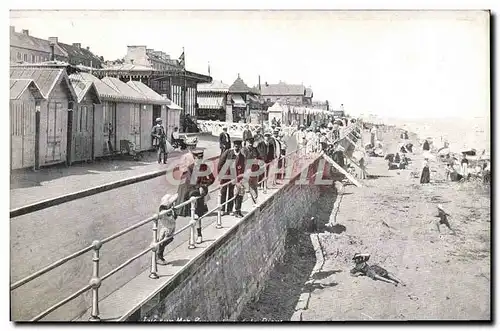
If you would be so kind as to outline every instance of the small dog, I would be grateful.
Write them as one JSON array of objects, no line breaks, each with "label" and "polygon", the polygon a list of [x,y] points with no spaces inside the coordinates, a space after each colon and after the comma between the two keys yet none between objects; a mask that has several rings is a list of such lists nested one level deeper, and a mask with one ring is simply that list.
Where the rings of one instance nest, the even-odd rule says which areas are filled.
[{"label": "small dog", "polygon": [[364,254],[356,253],[352,259],[357,265],[350,271],[351,275],[356,276],[360,273],[373,279],[374,280],[378,280],[390,283],[396,286],[399,284],[406,286],[404,283],[393,274],[389,272],[385,269],[377,265],[369,266],[366,262],[370,259],[370,254]]},{"label": "small dog", "polygon": [[422,174],[418,171],[411,171],[410,174],[410,178],[419,178],[421,175]]}]

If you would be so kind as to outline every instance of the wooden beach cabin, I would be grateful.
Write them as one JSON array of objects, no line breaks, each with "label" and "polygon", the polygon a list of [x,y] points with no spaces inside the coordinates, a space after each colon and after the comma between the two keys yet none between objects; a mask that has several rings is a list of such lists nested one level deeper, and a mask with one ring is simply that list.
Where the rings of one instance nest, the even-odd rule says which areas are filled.
[{"label": "wooden beach cabin", "polygon": [[129,100],[129,103],[120,103],[116,111],[116,136],[118,141],[127,140],[133,143],[136,151],[147,151],[153,149],[151,135],[153,112],[153,106],[155,102],[139,92],[129,85],[116,78],[110,77],[105,77],[101,80],[112,88],[122,96]]},{"label": "wooden beach cabin", "polygon": [[169,132],[168,119],[168,115],[167,106],[171,104],[171,101],[167,98],[157,93],[153,90],[143,83],[139,81],[130,81],[126,83],[126,84],[133,88],[137,92],[144,96],[152,105],[152,115],[150,123],[149,131],[145,130],[142,130],[144,134],[144,139],[147,139],[146,134],[148,134],[152,142],[151,129],[156,123],[156,118],[161,118],[166,131],[167,137],[169,137],[168,132]]},{"label": "wooden beach cabin", "polygon": [[77,103],[73,106],[72,116],[69,123],[69,129],[71,133],[71,139],[68,152],[70,156],[70,160],[69,165],[73,162],[90,161],[94,159],[94,135],[95,129],[94,120],[95,106],[101,104],[99,96],[92,80],[86,80],[80,73],[70,74],[70,81],[77,96]]},{"label": "wooden beach cabin", "polygon": [[113,151],[116,150],[119,142],[116,137],[116,123],[117,121],[116,110],[119,104],[121,109],[121,103],[128,104],[131,102],[124,96],[122,96],[111,87],[106,84],[96,77],[88,73],[82,72],[77,75],[87,82],[92,82],[95,87],[101,103],[94,106],[94,125],[93,148],[94,158],[107,156],[112,154]]},{"label": "wooden beach cabin", "polygon": [[10,166],[11,170],[33,167],[35,166],[36,117],[37,107],[39,112],[40,103],[44,98],[39,88],[33,80],[29,79],[10,79],[10,151],[11,159]]},{"label": "wooden beach cabin", "polygon": [[70,108],[70,104],[77,101],[76,95],[72,87],[65,69],[60,67],[47,65],[12,65],[10,69],[10,80],[26,79],[30,79],[35,82],[44,98],[40,102],[40,124],[39,137],[35,137],[35,144],[38,144],[38,154],[35,158],[35,167],[67,162],[67,153],[68,111]]},{"label": "wooden beach cabin", "polygon": [[178,127],[180,131],[180,125],[179,127],[181,112],[184,109],[172,101],[170,101],[170,102],[167,106],[167,120],[165,128],[167,132],[167,137],[170,139],[175,127]]}]

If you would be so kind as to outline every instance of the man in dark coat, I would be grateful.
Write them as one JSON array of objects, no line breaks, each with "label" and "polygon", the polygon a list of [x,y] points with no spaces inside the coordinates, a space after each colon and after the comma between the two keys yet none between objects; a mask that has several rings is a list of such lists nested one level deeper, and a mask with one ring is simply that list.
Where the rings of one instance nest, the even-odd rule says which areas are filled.
[{"label": "man in dark coat", "polygon": [[[266,177],[268,180],[270,169],[270,164],[276,157],[276,143],[274,139],[273,137],[272,139],[271,133],[265,133],[264,138],[264,142],[266,146],[266,152],[264,160],[266,164]],[[272,180],[274,184],[275,178],[272,179]]]},{"label": "man in dark coat", "polygon": [[[258,173],[259,169],[259,165],[257,164],[258,160],[263,160],[259,156],[259,152],[255,146],[254,148],[254,139],[249,137],[247,146],[243,148],[243,153],[247,162],[252,162],[250,170],[254,173]],[[248,183],[250,194],[254,204],[258,203],[257,202],[258,194],[258,186],[259,176],[252,176],[248,178]]]},{"label": "man in dark coat", "polygon": [[[256,148],[258,154],[257,159],[263,162],[265,162],[268,151],[268,146],[265,141],[263,135],[260,135],[255,138],[254,145],[255,149]],[[258,184],[262,189],[263,187],[263,183],[264,182],[260,183],[264,178],[265,174],[263,171],[258,177]]]},{"label": "man in dark coat", "polygon": [[[242,144],[242,140],[234,140],[234,148],[226,151],[220,157],[218,165],[218,173],[220,177],[220,184],[222,185],[227,183],[237,178],[235,178],[230,175],[235,174],[238,176],[243,175],[246,165],[245,158],[241,150]],[[237,197],[222,207],[222,214],[225,215],[230,214],[238,217],[242,217],[241,208],[243,196],[237,194]],[[221,192],[222,197],[221,202],[223,204],[228,200],[233,198],[235,190],[235,184],[231,183],[222,187]],[[242,182],[242,178],[238,178],[237,181],[238,183]],[[233,202],[235,207],[235,213],[232,212],[233,208]],[[222,174],[221,170],[226,170]],[[230,171],[232,167],[233,171]]]},{"label": "man in dark coat", "polygon": [[[204,154],[202,150],[193,150],[191,152],[195,161],[187,167],[186,171],[183,174],[183,179],[178,189],[178,196],[177,205],[187,200],[193,196],[193,192],[200,192],[200,196],[204,197],[197,200],[197,205],[196,203],[198,213],[194,212],[200,217],[206,212],[199,214],[206,206],[205,197],[208,192],[208,187],[215,182],[215,178],[208,164],[204,163],[203,160]],[[188,205],[182,207],[177,215],[187,217],[191,216],[191,207],[189,203]],[[203,195],[201,191],[205,192]]]},{"label": "man in dark coat", "polygon": [[222,132],[219,137],[219,142],[221,151],[221,155],[222,155],[224,151],[229,150],[231,147],[231,140],[229,135],[227,132],[227,127],[224,127]]},{"label": "man in dark coat", "polygon": [[[282,147],[282,143],[279,137],[279,132],[278,128],[273,130],[273,135],[272,140],[274,152],[274,159],[272,159],[277,161],[271,166],[278,168],[276,169],[281,169],[281,165],[283,162],[280,163],[281,159],[282,159],[281,154]],[[277,171],[272,179],[272,184],[276,186],[276,180],[281,178],[279,172],[280,171]]]},{"label": "man in dark coat", "polygon": [[166,164],[167,163],[166,140],[166,132],[164,127],[162,124],[162,120],[161,118],[157,118],[156,120],[156,124],[157,125],[153,126],[151,134],[153,138],[153,148],[154,146],[157,150],[158,158],[158,163],[162,163]]},{"label": "man in dark coat", "polygon": [[[201,197],[196,200],[195,207],[195,215],[200,218],[208,212],[207,200],[208,196],[209,186],[215,182],[215,177],[213,174],[211,169],[208,164],[203,162],[204,154],[202,150],[192,152],[197,161],[194,165],[191,179],[195,186],[193,191],[190,193],[190,197]],[[202,243],[202,237],[201,218],[197,223],[197,236],[196,243]]]},{"label": "man in dark coat", "polygon": [[244,147],[246,147],[247,146],[249,142],[248,141],[251,137],[252,139],[252,133],[249,128],[249,124],[245,125],[245,130],[243,132],[243,139]]}]

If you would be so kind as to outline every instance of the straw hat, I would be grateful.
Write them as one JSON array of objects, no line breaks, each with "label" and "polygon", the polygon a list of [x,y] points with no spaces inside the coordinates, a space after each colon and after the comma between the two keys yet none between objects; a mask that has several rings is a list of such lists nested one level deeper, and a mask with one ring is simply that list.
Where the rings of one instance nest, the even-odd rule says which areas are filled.
[{"label": "straw hat", "polygon": [[168,194],[164,195],[161,199],[160,205],[163,206],[167,207],[172,206],[176,202],[178,198],[178,194],[176,193],[174,194]]}]

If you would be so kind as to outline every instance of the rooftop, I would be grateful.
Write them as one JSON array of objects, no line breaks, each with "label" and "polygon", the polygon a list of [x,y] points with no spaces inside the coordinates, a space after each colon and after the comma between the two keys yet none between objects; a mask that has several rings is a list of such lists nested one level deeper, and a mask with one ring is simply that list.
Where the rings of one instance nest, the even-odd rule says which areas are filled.
[{"label": "rooftop", "polygon": [[32,79],[11,79],[10,82],[10,100],[15,100],[20,98],[27,89],[30,89],[34,95],[37,99],[43,98],[43,95],[41,93],[39,88],[36,84]]},{"label": "rooftop", "polygon": [[250,93],[255,93],[253,90],[248,87],[240,77],[238,73],[238,76],[236,80],[234,82],[229,88],[229,92],[232,93],[243,93],[241,94]]},{"label": "rooftop", "polygon": [[70,99],[76,100],[77,98],[75,92],[72,87],[65,69],[63,68],[52,67],[20,66],[11,66],[10,71],[10,79],[29,79],[34,81],[40,90],[44,98],[48,98],[57,84],[61,82],[65,83],[71,96]]},{"label": "rooftop", "polygon": [[229,90],[229,85],[226,84],[221,81],[214,80],[210,83],[198,83],[197,88],[198,92],[223,92],[227,93]]},{"label": "rooftop", "polygon": [[[306,88],[301,84],[287,84],[283,82],[279,82],[278,84],[265,84],[261,86],[261,91],[262,95],[274,96],[278,96],[291,95],[296,96],[300,95],[305,96],[306,94]],[[312,89],[311,92],[312,95]]]}]

